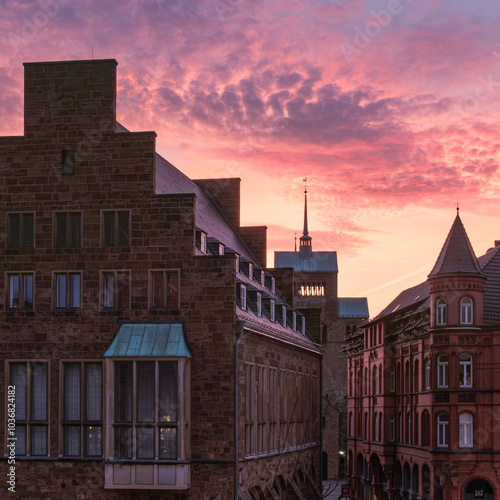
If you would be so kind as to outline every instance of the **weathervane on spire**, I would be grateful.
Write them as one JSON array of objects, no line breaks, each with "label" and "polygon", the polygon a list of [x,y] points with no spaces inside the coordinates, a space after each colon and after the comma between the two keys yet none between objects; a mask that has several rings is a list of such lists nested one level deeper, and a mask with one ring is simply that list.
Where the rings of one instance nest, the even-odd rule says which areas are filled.
[{"label": "weathervane on spire", "polygon": [[303,179],[304,185],[304,193],[307,194],[307,178],[305,178]]},{"label": "weathervane on spire", "polygon": [[309,236],[308,231],[307,205],[307,178],[303,178],[304,186],[304,223],[303,234],[300,238],[299,255],[302,258],[310,258],[312,254],[312,247],[311,243],[312,238]]}]

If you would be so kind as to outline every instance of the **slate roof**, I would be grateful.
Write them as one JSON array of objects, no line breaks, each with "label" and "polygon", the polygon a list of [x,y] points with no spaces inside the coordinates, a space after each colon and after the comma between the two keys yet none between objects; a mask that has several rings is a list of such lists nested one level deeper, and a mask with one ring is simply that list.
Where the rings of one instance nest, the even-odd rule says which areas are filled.
[{"label": "slate roof", "polygon": [[126,357],[130,356],[139,357],[145,357],[149,356],[158,357],[166,356],[185,357],[192,357],[185,341],[183,327],[182,323],[170,323],[133,323],[121,325],[119,330],[113,342],[104,355],[106,357]]},{"label": "slate roof", "polygon": [[304,259],[299,256],[299,252],[275,251],[274,266],[276,268],[292,268],[297,272],[315,273],[316,272],[338,272],[337,255],[336,251],[313,251],[310,258]]},{"label": "slate roof", "polygon": [[338,316],[342,318],[368,318],[369,314],[367,298],[338,298]]},{"label": "slate roof", "polygon": [[487,278],[484,285],[484,322],[487,324],[500,324],[500,246],[498,246],[489,250],[485,255],[481,256],[478,260],[483,272]]},{"label": "slate roof", "polygon": [[373,319],[380,319],[380,318],[395,312],[417,304],[430,307],[429,294],[429,286],[427,282],[424,282],[403,291],[382,311]]},{"label": "slate roof", "polygon": [[458,213],[448,235],[434,267],[429,275],[430,278],[437,276],[463,274],[481,274],[481,269]]}]

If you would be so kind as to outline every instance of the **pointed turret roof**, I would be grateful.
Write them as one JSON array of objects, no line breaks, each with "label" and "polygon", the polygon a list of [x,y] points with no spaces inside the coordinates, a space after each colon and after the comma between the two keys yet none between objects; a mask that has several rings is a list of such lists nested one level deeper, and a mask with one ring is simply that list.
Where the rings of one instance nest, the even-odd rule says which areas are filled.
[{"label": "pointed turret roof", "polygon": [[[310,258],[312,254],[312,238],[309,236],[308,231],[307,206],[307,185],[305,185],[305,189],[304,192],[305,196],[304,215],[304,223],[303,234],[300,238],[299,254],[301,258],[306,259]],[[306,184],[307,179],[307,178],[303,180]]]},{"label": "pointed turret roof", "polygon": [[461,220],[457,208],[457,215],[448,235],[434,267],[428,277],[430,278],[445,275],[468,274],[474,274],[483,275],[481,269]]}]

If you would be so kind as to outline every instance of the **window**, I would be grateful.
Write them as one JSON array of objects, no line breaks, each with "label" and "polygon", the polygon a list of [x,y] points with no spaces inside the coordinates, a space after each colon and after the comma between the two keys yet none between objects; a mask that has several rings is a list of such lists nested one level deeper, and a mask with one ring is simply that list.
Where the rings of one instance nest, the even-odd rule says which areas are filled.
[{"label": "window", "polygon": [[251,364],[246,364],[245,369],[245,456],[250,456],[256,454],[256,439],[255,435],[256,429],[255,415],[256,401],[255,369],[255,365]]},{"label": "window", "polygon": [[282,305],[282,326],[286,328],[287,324],[287,309],[285,305]]},{"label": "window", "polygon": [[7,220],[7,246],[9,247],[34,248],[34,212],[29,213],[9,213]]},{"label": "window", "polygon": [[130,246],[130,211],[126,210],[120,211],[102,211],[102,238],[103,246]]},{"label": "window", "polygon": [[205,232],[201,231],[200,232],[200,249],[202,253],[207,254],[207,235]]},{"label": "window", "polygon": [[130,297],[129,296],[130,273],[127,271],[106,271],[102,273],[102,288],[103,292],[102,301],[102,305],[104,309],[128,309]]},{"label": "window", "polygon": [[437,359],[437,384],[438,388],[448,388],[448,357],[445,355],[440,355]]},{"label": "window", "polygon": [[431,366],[429,358],[426,358],[424,362],[424,386],[425,390],[429,390],[431,387]]},{"label": "window", "polygon": [[149,275],[150,303],[150,308],[154,309],[179,308],[179,283],[180,277],[179,270],[151,270]]},{"label": "window", "polygon": [[292,327],[294,331],[297,331],[297,315],[295,311],[293,311],[292,318]]},{"label": "window", "polygon": [[383,368],[381,363],[379,366],[379,394],[383,394],[384,392],[384,385]]},{"label": "window", "polygon": [[393,393],[395,392],[396,386],[396,375],[394,369],[390,371],[390,392]]},{"label": "window", "polygon": [[220,255],[224,255],[225,253],[225,245],[220,243],[219,242],[218,249],[218,254]]},{"label": "window", "polygon": [[261,277],[260,281],[262,286],[265,287],[265,271],[263,270],[261,270]]},{"label": "window", "polygon": [[421,436],[422,446],[430,446],[431,439],[430,438],[431,434],[430,427],[430,415],[428,411],[424,410],[422,414],[421,421]]},{"label": "window", "polygon": [[368,395],[369,385],[369,378],[368,369],[369,368],[365,367],[364,372],[364,394],[367,395]]},{"label": "window", "polygon": [[74,175],[75,167],[75,150],[62,150],[62,175]]},{"label": "window", "polygon": [[240,305],[241,309],[246,310],[247,306],[247,289],[245,285],[241,284],[240,287]]},{"label": "window", "polygon": [[256,300],[257,314],[260,318],[262,315],[262,294],[259,292],[257,292],[256,295]]},{"label": "window", "polygon": [[275,289],[275,278],[273,277],[271,277],[271,290],[274,294],[276,290]]},{"label": "window", "polygon": [[460,303],[460,320],[461,324],[467,325],[471,325],[473,322],[473,300],[469,297],[464,297]]},{"label": "window", "polygon": [[237,254],[235,254],[236,258],[236,262],[235,267],[236,265],[236,271],[237,273],[240,272],[240,256]]},{"label": "window", "polygon": [[378,393],[378,371],[377,366],[374,365],[372,369],[372,394],[374,395]]},{"label": "window", "polygon": [[7,308],[11,310],[33,310],[34,284],[34,273],[22,273],[11,273],[7,274]]},{"label": "window", "polygon": [[268,389],[267,388],[267,367],[259,365],[257,368],[257,443],[257,454],[263,454],[267,453],[267,422],[268,418],[267,411],[268,407],[267,402]]},{"label": "window", "polygon": [[248,265],[248,276],[250,280],[253,280],[253,264],[249,262]]},{"label": "window", "polygon": [[459,387],[464,388],[470,388],[473,386],[472,377],[472,356],[468,354],[459,354]]},{"label": "window", "polygon": [[375,413],[374,418],[374,430],[373,428],[374,441],[379,441],[379,417],[378,413]]},{"label": "window", "polygon": [[413,387],[414,392],[418,393],[419,391],[419,361],[417,358],[414,363],[414,375],[413,379],[414,389]]},{"label": "window", "polygon": [[390,440],[391,442],[395,442],[396,432],[395,420],[395,416],[394,415],[390,415],[389,428],[390,426],[389,432],[390,430]]},{"label": "window", "polygon": [[272,299],[270,301],[270,320],[273,322],[275,322],[275,301],[276,300]]},{"label": "window", "polygon": [[81,236],[81,212],[62,212],[58,213],[55,213],[54,225],[55,229],[54,234],[54,246],[59,247],[77,247],[81,246],[82,239]]},{"label": "window", "polygon": [[102,363],[88,363],[72,362],[63,364],[63,456],[102,456]]},{"label": "window", "polygon": [[437,416],[437,447],[448,447],[448,422],[449,422],[447,414],[442,413]]},{"label": "window", "polygon": [[305,337],[306,333],[305,316],[301,316],[301,332]]},{"label": "window", "polygon": [[412,423],[411,413],[409,412],[408,412],[406,418],[406,442],[407,444],[411,444]]},{"label": "window", "polygon": [[473,447],[473,416],[468,413],[462,413],[459,417],[459,447]]},{"label": "window", "polygon": [[277,452],[279,448],[278,437],[278,373],[277,368],[271,367],[269,369],[269,452]]},{"label": "window", "polygon": [[447,321],[447,304],[445,299],[443,298],[439,298],[436,303],[436,325],[446,325]]},{"label": "window", "polygon": [[399,443],[403,443],[403,418],[401,413],[399,413]]},{"label": "window", "polygon": [[178,370],[177,361],[114,361],[114,417],[113,426],[114,434],[113,459],[152,459],[159,460],[179,458],[179,439]]},{"label": "window", "polygon": [[16,424],[15,437],[16,449],[15,454],[19,456],[48,456],[48,362],[18,362],[10,364],[10,385],[16,386],[15,416]]},{"label": "window", "polygon": [[81,272],[66,272],[64,273],[55,273],[55,301],[56,309],[76,309],[81,307]]}]

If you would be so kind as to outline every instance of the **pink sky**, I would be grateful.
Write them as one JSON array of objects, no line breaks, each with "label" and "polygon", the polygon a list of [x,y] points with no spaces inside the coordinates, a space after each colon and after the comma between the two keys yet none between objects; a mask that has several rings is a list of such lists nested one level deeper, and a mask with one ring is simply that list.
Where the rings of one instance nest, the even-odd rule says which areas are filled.
[{"label": "pink sky", "polygon": [[131,130],[156,130],[158,152],[191,177],[242,177],[242,224],[268,226],[269,267],[273,265],[272,250],[293,250],[294,231],[302,232],[303,177],[309,178],[309,227],[314,249],[339,251],[339,291],[342,296],[368,296],[371,315],[377,314],[399,291],[422,281],[431,270],[454,218],[457,198],[460,202],[461,216],[477,255],[483,254],[500,237],[498,208],[500,141],[498,126],[500,106],[500,3],[495,0],[332,0],[328,1],[236,0],[177,1],[173,0],[37,0],[6,0],[0,4],[0,135],[23,135],[23,62],[92,58],[115,58],[118,62],[118,120]]}]

